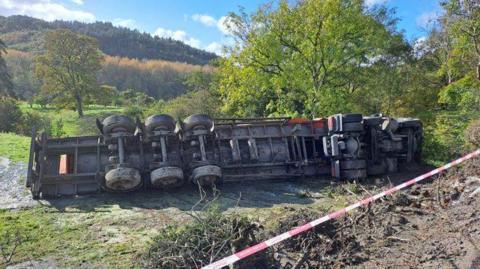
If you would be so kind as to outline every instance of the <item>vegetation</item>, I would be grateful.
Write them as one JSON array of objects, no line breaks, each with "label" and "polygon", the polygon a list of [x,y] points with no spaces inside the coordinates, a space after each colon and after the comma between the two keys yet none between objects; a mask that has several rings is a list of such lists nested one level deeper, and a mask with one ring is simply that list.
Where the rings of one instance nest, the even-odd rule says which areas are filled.
[{"label": "vegetation", "polygon": [[6,47],[2,40],[0,40],[0,97],[2,96],[13,95],[12,92],[12,86],[11,78],[7,69],[7,67],[4,57],[3,59],[3,54],[6,53]]},{"label": "vegetation", "polygon": [[392,59],[399,59],[408,48],[399,33],[395,32],[393,25],[394,21],[388,17],[387,11],[383,9],[365,11],[361,1],[299,1],[295,6],[283,0],[278,8],[269,7],[259,10],[253,15],[242,14],[238,15],[232,14],[237,44],[231,51],[231,56],[223,62],[220,72],[221,80],[220,89],[225,101],[224,111],[241,116],[268,115],[302,115],[311,117],[358,109],[353,105],[357,100],[354,96],[368,87],[374,93],[380,89],[370,81],[377,78],[376,65],[380,65]]},{"label": "vegetation", "polygon": [[[217,206],[211,206],[201,214],[192,213],[194,217],[193,221],[185,225],[172,225],[168,226],[160,232],[158,236],[153,239],[153,244],[149,247],[148,251],[142,258],[142,268],[198,268],[207,265],[213,261],[231,254],[257,242],[259,233],[261,227],[250,219],[236,215],[230,216],[223,216]],[[243,262],[243,268],[263,266],[267,264],[257,261],[248,261],[248,264]]]},{"label": "vegetation", "polygon": [[480,7],[473,1],[450,0],[441,2],[444,12],[430,32],[426,40],[410,44],[396,28],[395,14],[381,6],[367,8],[363,1],[349,0],[311,0],[292,3],[282,0],[279,5],[265,5],[252,14],[231,14],[232,29],[237,43],[229,49],[230,57],[219,61],[216,83],[211,85],[219,93],[222,106],[222,113],[240,116],[265,116],[280,115],[318,117],[340,112],[353,111],[366,114],[380,112],[393,116],[419,116],[425,124],[426,136],[425,152],[428,160],[445,161],[467,149],[463,133],[468,123],[480,116],[480,84],[478,69]]},{"label": "vegetation", "polygon": [[122,27],[115,27],[109,22],[101,22],[89,23],[58,21],[49,22],[25,16],[12,16],[6,17],[0,16],[0,38],[4,40],[9,47],[18,50],[27,52],[44,53],[43,40],[46,33],[51,30],[62,29],[68,29],[76,33],[89,36],[98,40],[99,46],[101,51],[108,55],[140,59],[154,59],[178,62],[183,62],[191,64],[202,65],[208,64],[211,60],[217,57],[215,54],[191,47],[179,41],[167,38],[154,37],[147,33],[143,33]]},{"label": "vegetation", "polygon": [[[310,0],[291,3],[282,0],[279,5],[265,5],[252,14],[231,14],[229,27],[237,42],[229,50],[229,57],[212,62],[210,68],[161,60],[139,60],[106,55],[100,69],[98,65],[88,68],[92,73],[81,73],[91,79],[82,86],[90,85],[80,90],[81,104],[105,106],[107,111],[112,105],[132,116],[146,116],[155,113],[168,113],[179,119],[194,113],[207,113],[214,116],[303,116],[308,118],[326,116],[338,112],[360,112],[366,114],[382,112],[392,116],[419,116],[425,125],[426,135],[424,150],[428,161],[441,162],[454,157],[471,146],[465,129],[480,116],[480,80],[478,75],[479,38],[477,29],[480,15],[478,6],[472,1],[451,0],[442,2],[443,15],[438,19],[425,40],[410,43],[397,31],[395,13],[381,6],[366,7],[362,0]],[[52,24],[17,15],[1,19],[6,23],[0,30],[13,47],[31,52],[9,50],[9,54],[3,56],[12,75],[14,93],[23,100],[27,100],[32,109],[37,104],[43,113],[50,110],[72,109],[74,100],[79,98],[60,88],[57,90],[49,83],[45,66],[33,63],[34,55],[48,48],[49,39],[34,43],[43,48],[37,52],[17,45],[32,38],[42,39],[47,29],[55,29],[62,26],[91,36],[96,34],[101,50],[105,33],[111,33],[108,24],[53,22]],[[51,134],[69,135],[76,133],[68,120],[50,119],[50,126],[63,126],[62,128],[50,128]],[[42,38],[35,34],[28,35],[28,38],[12,37],[14,31],[42,31]],[[38,86],[43,82],[43,94],[38,93]],[[26,129],[6,130],[26,133]],[[34,67],[37,71],[38,79],[33,74]],[[113,34],[122,29],[114,27]],[[69,33],[67,30],[57,30],[56,32]]]},{"label": "vegetation", "polygon": [[28,161],[28,157],[30,148],[30,137],[25,136],[21,136],[13,133],[6,133],[0,132],[0,156],[7,158],[13,162],[17,162],[21,161],[25,163],[29,162]]},{"label": "vegetation", "polygon": [[85,99],[92,98],[92,96],[98,88],[96,76],[101,67],[102,56],[98,50],[98,46],[95,39],[82,35],[78,35],[68,30],[57,30],[47,33],[45,40],[46,54],[37,57],[36,62],[36,74],[43,79],[42,93],[53,97],[53,101],[58,101],[61,105],[70,106],[74,106],[80,117],[83,117],[83,103]]}]

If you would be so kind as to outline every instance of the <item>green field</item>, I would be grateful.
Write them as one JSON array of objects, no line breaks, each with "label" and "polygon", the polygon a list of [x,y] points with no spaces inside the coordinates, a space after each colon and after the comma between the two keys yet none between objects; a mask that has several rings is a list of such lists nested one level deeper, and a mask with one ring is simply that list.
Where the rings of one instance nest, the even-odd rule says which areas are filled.
[{"label": "green field", "polygon": [[23,162],[27,162],[28,158],[30,143],[30,137],[21,136],[16,134],[10,133],[0,133],[0,156],[5,157],[9,159],[14,162],[22,161]]},{"label": "green field", "polygon": [[65,136],[96,134],[97,130],[95,124],[95,118],[102,118],[115,113],[122,113],[124,108],[120,107],[91,105],[84,108],[84,118],[79,118],[76,111],[64,109],[58,109],[51,107],[42,108],[39,106],[35,105],[31,108],[27,103],[23,102],[19,104],[22,112],[36,112],[49,118],[54,122],[61,119],[63,126],[63,131],[65,132]]},{"label": "green field", "polygon": [[[123,113],[123,108],[119,107],[87,106],[84,112],[85,116],[80,119],[75,111],[63,109],[56,109],[52,107],[42,108],[36,106],[30,107],[27,103],[23,102],[19,104],[22,112],[36,112],[49,118],[52,123],[60,119],[62,120],[64,136],[73,136],[80,135],[99,134],[95,122],[96,118],[102,118],[115,113]],[[22,161],[27,163],[30,144],[30,137],[20,135],[12,133],[0,133],[0,156],[7,158],[14,162]]]}]

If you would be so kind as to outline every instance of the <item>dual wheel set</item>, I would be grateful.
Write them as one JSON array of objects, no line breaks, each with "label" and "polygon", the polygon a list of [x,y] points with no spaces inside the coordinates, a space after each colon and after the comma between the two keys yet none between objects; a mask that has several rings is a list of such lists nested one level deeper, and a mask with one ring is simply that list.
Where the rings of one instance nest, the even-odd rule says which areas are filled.
[{"label": "dual wheel set", "polygon": [[[134,121],[131,117],[120,115],[113,115],[106,118],[102,121],[97,120],[97,125],[101,132],[109,152],[108,163],[105,167],[105,175],[104,188],[109,191],[129,191],[137,189],[143,185],[164,189],[178,187],[184,184],[188,180],[203,186],[216,184],[222,177],[222,171],[220,167],[208,161],[207,154],[205,150],[206,136],[212,132],[214,123],[209,116],[200,114],[192,115],[179,124],[170,116],[161,114],[148,117],[143,124],[140,120]],[[182,153],[186,147],[188,153],[194,157],[185,168]]]}]

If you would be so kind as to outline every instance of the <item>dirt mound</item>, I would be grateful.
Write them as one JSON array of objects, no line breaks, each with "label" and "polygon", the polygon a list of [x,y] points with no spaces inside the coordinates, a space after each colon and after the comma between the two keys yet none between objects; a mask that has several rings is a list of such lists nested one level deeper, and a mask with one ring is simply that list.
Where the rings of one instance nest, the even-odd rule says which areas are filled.
[{"label": "dirt mound", "polygon": [[[454,169],[434,180],[385,198],[383,202],[378,202],[342,218],[319,225],[312,230],[280,244],[271,250],[278,268],[401,268],[479,268],[480,262],[480,237],[480,160],[471,161],[460,169]],[[316,212],[304,210],[291,215],[280,221],[275,233],[283,232],[317,218],[323,216],[325,212]]]},{"label": "dirt mound", "polygon": [[[390,196],[337,219],[323,223],[309,231],[287,240],[251,257],[234,264],[233,268],[281,268],[285,269],[330,268],[477,268],[480,263],[479,247],[480,235],[480,160],[468,161],[462,168],[453,168],[445,174]],[[257,224],[255,220],[237,215],[226,215],[213,211],[208,211],[203,214],[192,215],[193,221],[186,225],[171,226],[164,229],[154,241],[146,254],[142,256],[142,263],[145,268],[183,268],[200,267],[279,234],[323,216],[329,212],[323,209],[318,211],[306,208],[295,208],[286,206],[275,227],[268,230]],[[363,199],[380,191],[375,185],[352,188],[352,184],[345,183],[338,188],[347,190],[356,199]]]}]

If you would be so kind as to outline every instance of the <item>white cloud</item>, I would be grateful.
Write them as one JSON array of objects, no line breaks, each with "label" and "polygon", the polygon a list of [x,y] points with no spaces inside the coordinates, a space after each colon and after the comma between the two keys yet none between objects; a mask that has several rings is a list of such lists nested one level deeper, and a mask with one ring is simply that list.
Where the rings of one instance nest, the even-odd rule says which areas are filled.
[{"label": "white cloud", "polygon": [[433,26],[434,26],[436,20],[439,16],[440,15],[439,12],[434,11],[431,11],[423,13],[421,15],[416,18],[416,21],[417,25],[423,28],[427,29],[432,27]]},{"label": "white cloud", "polygon": [[235,30],[235,26],[232,21],[230,17],[226,16],[224,16],[220,18],[217,23],[217,28],[223,33],[227,35],[233,35],[233,30]]},{"label": "white cloud", "polygon": [[209,15],[203,14],[194,14],[193,16],[192,14],[192,19],[197,22],[199,22],[206,26],[213,27],[211,26],[216,26],[217,29],[221,32],[226,35],[232,35],[232,30],[233,30],[235,26],[232,22],[229,16],[223,16],[217,20],[213,17]]},{"label": "white cloud", "polygon": [[78,5],[83,5],[84,4],[84,0],[71,0],[72,2]]},{"label": "white cloud", "polygon": [[194,14],[193,16],[192,14],[192,19],[197,22],[199,22],[207,26],[214,26],[217,24],[217,20],[213,17],[205,14]]},{"label": "white cloud", "polygon": [[135,20],[131,19],[129,19],[115,18],[112,22],[113,25],[118,26],[124,27],[128,28],[133,29],[137,27],[136,22]]},{"label": "white cloud", "polygon": [[365,4],[367,7],[371,7],[375,5],[380,5],[384,4],[389,0],[365,0]]},{"label": "white cloud", "polygon": [[189,36],[185,31],[179,30],[175,30],[175,31],[167,29],[161,28],[157,28],[155,32],[154,31],[154,35],[165,38],[169,38],[180,41],[184,42],[184,43],[196,48],[200,48],[200,40],[194,38]]},{"label": "white cloud", "polygon": [[92,22],[95,20],[95,16],[91,13],[79,10],[72,10],[59,3],[56,3],[50,0],[0,0],[0,14],[5,16],[14,15],[26,15],[50,21],[57,20],[65,20],[72,21],[74,20],[86,22]]},{"label": "white cloud", "polygon": [[223,50],[223,45],[217,42],[211,42],[210,44],[205,47],[205,49],[206,51],[214,53],[218,55],[222,55],[224,53]]}]

